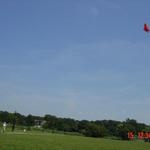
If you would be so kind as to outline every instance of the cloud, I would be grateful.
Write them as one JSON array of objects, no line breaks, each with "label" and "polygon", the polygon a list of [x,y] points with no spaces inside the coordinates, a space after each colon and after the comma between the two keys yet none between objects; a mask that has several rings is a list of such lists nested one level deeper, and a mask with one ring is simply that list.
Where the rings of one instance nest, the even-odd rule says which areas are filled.
[{"label": "cloud", "polygon": [[109,0],[100,0],[103,1],[103,5],[107,7],[107,8],[111,8],[116,9],[120,8],[120,5],[112,0],[111,1]]},{"label": "cloud", "polygon": [[120,7],[120,6],[117,2],[113,1],[105,0],[93,0],[91,1],[84,1],[81,3],[82,2],[77,3],[77,8],[80,9],[81,12],[84,13],[89,14],[89,13],[93,15],[93,16],[97,16],[104,13],[104,10],[112,9],[112,10],[121,8]]},{"label": "cloud", "polygon": [[90,10],[93,15],[95,16],[99,15],[99,9],[95,7],[92,7]]},{"label": "cloud", "polygon": [[[96,0],[92,2],[90,8],[90,12],[95,16],[99,15],[101,10],[104,9],[119,9],[120,7],[121,6],[117,3],[113,1],[105,0],[100,0],[96,1]],[[91,7],[92,6],[94,7]]]}]

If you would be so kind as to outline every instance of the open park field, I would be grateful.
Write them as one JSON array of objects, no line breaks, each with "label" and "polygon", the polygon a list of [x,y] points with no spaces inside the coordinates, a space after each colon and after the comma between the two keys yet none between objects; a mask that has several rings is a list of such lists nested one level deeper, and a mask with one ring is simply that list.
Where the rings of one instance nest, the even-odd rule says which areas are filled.
[{"label": "open park field", "polygon": [[150,148],[150,144],[149,143],[145,143],[142,141],[126,141],[116,140],[93,138],[84,137],[80,136],[76,136],[60,134],[31,132],[25,133],[19,132],[13,133],[10,132],[6,133],[0,133],[0,150],[147,150]]}]

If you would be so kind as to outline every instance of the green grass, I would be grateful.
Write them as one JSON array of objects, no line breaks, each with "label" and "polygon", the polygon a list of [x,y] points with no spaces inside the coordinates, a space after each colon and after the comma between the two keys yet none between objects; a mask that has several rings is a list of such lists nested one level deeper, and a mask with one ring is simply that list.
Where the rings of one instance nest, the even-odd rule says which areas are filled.
[{"label": "green grass", "polygon": [[12,133],[10,132],[6,132],[8,133],[0,133],[0,150],[149,150],[150,148],[150,143],[145,143],[141,141],[124,141],[105,139],[101,139],[91,138],[79,136],[75,136],[59,134],[31,132],[24,133],[20,132],[16,132]]}]

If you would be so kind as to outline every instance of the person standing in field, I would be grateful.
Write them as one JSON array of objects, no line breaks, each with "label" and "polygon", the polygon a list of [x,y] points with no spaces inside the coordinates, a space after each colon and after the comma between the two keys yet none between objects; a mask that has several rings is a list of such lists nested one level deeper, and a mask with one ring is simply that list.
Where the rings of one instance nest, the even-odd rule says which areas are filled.
[{"label": "person standing in field", "polygon": [[3,132],[5,132],[7,124],[6,123],[5,121],[3,124]]}]

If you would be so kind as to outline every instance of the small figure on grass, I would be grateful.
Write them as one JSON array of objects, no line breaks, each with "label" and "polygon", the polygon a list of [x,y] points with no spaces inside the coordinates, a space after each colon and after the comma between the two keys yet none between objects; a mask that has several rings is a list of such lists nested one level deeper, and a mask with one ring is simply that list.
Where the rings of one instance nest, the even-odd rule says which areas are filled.
[{"label": "small figure on grass", "polygon": [[3,124],[3,134],[6,130],[6,127],[7,125],[5,121]]}]

